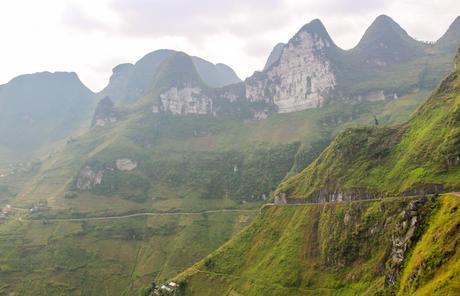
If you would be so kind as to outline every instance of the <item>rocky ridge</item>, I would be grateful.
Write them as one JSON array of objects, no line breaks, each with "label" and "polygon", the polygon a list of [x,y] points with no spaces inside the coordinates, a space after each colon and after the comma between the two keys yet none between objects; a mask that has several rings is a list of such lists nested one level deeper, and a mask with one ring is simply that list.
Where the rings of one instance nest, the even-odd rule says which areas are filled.
[{"label": "rocky ridge", "polygon": [[[216,109],[223,113],[227,112],[218,106],[237,101],[247,104],[253,119],[265,119],[273,113],[286,113],[321,107],[336,100],[348,102],[394,100],[411,91],[418,91],[422,88],[432,88],[434,79],[430,77],[440,72],[447,74],[449,69],[434,65],[417,66],[411,72],[419,72],[419,80],[401,81],[401,86],[395,86],[394,82],[377,82],[385,79],[373,81],[377,75],[388,72],[386,76],[405,75],[402,66],[411,63],[416,59],[424,59],[431,51],[448,57],[453,54],[453,49],[439,49],[444,47],[417,41],[411,37],[395,22],[387,16],[379,16],[368,29],[359,43],[355,48],[345,51],[336,46],[321,21],[314,20],[301,28],[287,44],[280,43],[276,45],[269,57],[263,71],[257,72],[243,82],[222,88],[210,88],[205,85],[188,84],[181,87],[172,87],[159,94],[163,107],[153,107],[153,112],[169,112],[175,114],[217,114]],[[454,42],[460,43],[460,37],[452,37],[456,27],[457,19],[439,43]],[[358,89],[353,89],[353,85],[357,85]]]}]

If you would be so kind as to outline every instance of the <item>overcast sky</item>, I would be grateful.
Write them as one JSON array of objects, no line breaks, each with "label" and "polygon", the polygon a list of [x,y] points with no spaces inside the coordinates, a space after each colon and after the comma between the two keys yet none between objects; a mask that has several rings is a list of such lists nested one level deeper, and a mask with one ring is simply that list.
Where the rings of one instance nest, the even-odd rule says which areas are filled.
[{"label": "overcast sky", "polygon": [[389,15],[416,39],[427,41],[435,41],[445,32],[450,24],[460,12],[460,1],[456,0],[240,0],[20,0],[0,0],[0,84],[5,83],[17,75],[42,71],[76,71],[83,82],[93,90],[98,91],[106,85],[113,67],[120,63],[136,61],[147,53],[160,48],[176,49],[204,58],[214,63],[221,62],[230,65],[242,79],[261,69],[273,46],[279,42],[286,42],[304,24],[315,18],[321,19],[337,44],[344,49],[353,47],[376,16],[383,14]]}]

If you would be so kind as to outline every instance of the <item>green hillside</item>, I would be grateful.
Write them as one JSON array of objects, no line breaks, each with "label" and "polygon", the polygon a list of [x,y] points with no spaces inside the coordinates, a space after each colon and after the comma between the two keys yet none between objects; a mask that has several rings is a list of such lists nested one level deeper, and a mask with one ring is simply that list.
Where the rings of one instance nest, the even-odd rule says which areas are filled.
[{"label": "green hillside", "polygon": [[[189,56],[179,52],[160,63],[153,82],[154,90],[134,103],[116,107],[110,106],[110,114],[115,120],[101,126],[94,126],[82,136],[73,138],[42,162],[39,170],[10,202],[15,206],[29,207],[44,199],[52,208],[60,211],[95,212],[108,210],[106,200],[113,200],[109,211],[122,211],[200,207],[203,201],[213,200],[215,207],[226,197],[234,204],[251,201],[260,202],[267,199],[279,183],[286,177],[297,173],[313,161],[334,136],[346,127],[372,123],[374,113],[382,125],[404,122],[425,98],[427,92],[420,92],[397,99],[374,102],[341,103],[290,114],[276,114],[264,120],[252,120],[240,112],[220,116],[206,115],[195,115],[181,116],[165,113],[152,113],[151,107],[165,89],[186,85],[197,85],[205,88]],[[122,171],[116,168],[117,161],[128,159],[137,165],[132,171]],[[223,108],[243,110],[244,106],[237,101],[232,106],[222,105]],[[85,173],[93,174],[93,179],[84,177]],[[95,177],[101,174],[101,180],[97,182]],[[81,186],[86,182],[89,186]]]},{"label": "green hillside", "polygon": [[[460,293],[459,236],[460,215],[458,210],[460,202],[459,193],[426,196],[433,191],[453,190],[459,187],[459,150],[460,49],[455,62],[455,69],[439,86],[426,103],[422,105],[407,123],[396,127],[348,129],[340,134],[316,161],[299,174],[282,183],[277,190],[278,196],[318,202],[304,205],[266,205],[250,226],[219,249],[175,278],[180,285],[175,295],[456,295]],[[367,199],[386,194],[396,195],[378,200]],[[356,201],[336,202],[345,199]],[[404,198],[404,194],[416,195]]]},{"label": "green hillside", "polygon": [[63,221],[39,220],[35,221],[13,220],[0,226],[0,295],[136,295],[153,280],[161,282],[196,262],[217,248],[252,220],[253,212],[234,213],[230,212],[189,215],[140,217],[114,220],[86,221]]},{"label": "green hillside", "polygon": [[[83,211],[97,210],[99,200],[122,198],[123,203],[131,204],[129,208],[154,208],[164,200],[178,200],[181,205],[191,198],[220,199],[226,195],[235,200],[260,200],[263,195],[268,196],[286,175],[298,172],[314,159],[337,132],[347,127],[374,122],[371,113],[375,112],[383,124],[404,121],[424,98],[424,92],[395,101],[328,106],[324,108],[274,116],[262,121],[245,121],[207,116],[191,116],[182,117],[165,114],[155,114],[138,112],[128,115],[112,125],[98,127],[66,144],[62,149],[43,161],[40,170],[11,202],[19,206],[28,206],[44,198],[52,205],[58,208],[67,208],[72,205]],[[75,190],[74,186],[80,170],[86,165],[103,170],[113,167],[117,158],[129,158],[138,161],[139,167],[131,172],[110,171],[103,183],[88,191],[80,192],[78,198],[70,200],[64,198],[65,192]],[[134,201],[130,201],[127,192],[133,193],[131,183],[137,193]],[[125,184],[113,188],[110,184]],[[103,202],[101,208],[106,208]]]},{"label": "green hillside", "polygon": [[[458,71],[453,73],[421,108],[417,109],[429,95],[430,84],[419,85],[409,73],[420,73],[410,63],[420,64],[420,56],[390,65],[384,71],[372,66],[350,72],[347,94],[374,89],[373,79],[390,90],[408,86],[402,97],[393,96],[377,101],[360,100],[334,101],[319,108],[284,114],[273,114],[261,120],[255,120],[255,112],[267,107],[268,102],[244,100],[244,83],[216,89],[211,87],[202,74],[210,65],[197,66],[197,59],[180,52],[162,52],[144,57],[137,65],[119,65],[120,76],[113,76],[111,92],[121,96],[101,99],[91,122],[89,112],[71,109],[53,113],[57,119],[44,116],[63,129],[57,144],[38,161],[5,165],[0,161],[0,208],[10,203],[11,214],[0,221],[0,295],[64,294],[77,295],[134,295],[153,281],[159,283],[171,278],[212,252],[249,224],[261,206],[276,194],[284,193],[289,198],[366,194],[415,195],[411,190],[449,190],[458,186],[458,126],[459,120]],[[413,280],[413,270],[420,270],[420,257],[437,256],[439,248],[449,250],[441,242],[425,253],[434,231],[451,231],[444,222],[449,213],[436,209],[456,207],[452,196],[438,199],[419,198],[292,207],[265,207],[249,228],[180,277],[191,294],[226,295],[303,295],[319,291],[326,294],[351,294],[382,291],[387,282],[397,291],[399,276],[409,279],[401,291],[416,291],[422,285],[436,287],[428,271],[420,281]],[[405,270],[393,255],[394,237],[407,236],[413,241],[405,250],[421,248]],[[450,51],[438,48],[429,61],[439,69],[422,77],[433,83],[450,64]],[[338,65],[342,74],[364,61],[355,59],[357,55],[335,51],[336,58],[346,58]],[[212,112],[183,112],[184,106],[191,109],[211,99]],[[83,117],[75,122],[59,121],[67,112]],[[76,130],[77,124],[85,124],[84,132],[78,135],[66,132]],[[328,34],[318,20],[311,29]],[[0,143],[1,156],[10,152]],[[357,85],[360,75],[365,75],[367,80]],[[315,160],[337,135],[336,140]],[[453,276],[447,270],[441,276]]]},{"label": "green hillside", "polygon": [[249,227],[215,252],[174,279],[183,287],[178,295],[457,295],[460,290],[458,285],[459,275],[458,225],[460,200],[457,196],[447,195],[436,199],[414,198],[395,198],[379,201],[363,201],[310,205],[286,206],[267,206]]},{"label": "green hillside", "polygon": [[457,53],[456,68],[439,86],[429,99],[416,112],[407,123],[398,126],[382,128],[374,127],[365,127],[347,130],[339,135],[314,163],[299,174],[283,182],[277,189],[277,193],[285,193],[288,197],[308,199],[322,198],[329,199],[341,195],[350,197],[361,194],[367,194],[371,196],[382,195],[415,194],[422,191],[432,193],[459,189],[460,171],[458,166],[460,162],[459,147],[460,129],[460,76],[459,57]]},{"label": "green hillside", "polygon": [[[78,222],[50,221],[54,217],[71,218],[118,215],[141,212],[196,212],[219,209],[257,209],[284,178],[301,170],[316,157],[334,135],[348,126],[356,126],[373,122],[372,113],[376,114],[382,124],[403,122],[428,95],[425,91],[395,100],[330,105],[322,108],[287,114],[274,115],[265,120],[249,120],[234,116],[152,114],[151,106],[157,95],[153,92],[132,104],[113,107],[109,101],[102,101],[95,118],[115,117],[116,121],[100,126],[94,125],[87,133],[69,140],[30,171],[0,179],[0,183],[11,190],[2,195],[3,203],[26,209],[45,203],[47,207],[29,216],[37,218],[40,222],[16,221],[0,226],[4,238],[15,236],[14,240],[4,239],[0,245],[4,255],[1,276],[8,279],[9,285],[0,290],[10,292],[41,291],[40,294],[59,293],[80,293],[99,294],[102,288],[133,293],[153,280],[160,282],[171,277],[213,251],[251,220],[252,212],[209,214],[209,219],[168,218],[167,222],[175,225],[165,237],[159,229],[165,226],[154,218],[130,218],[124,222],[119,220]],[[187,56],[179,55],[177,59],[167,60],[159,67],[163,70],[156,75],[157,89],[190,82],[201,83]],[[88,166],[95,172],[103,172],[102,182],[85,191],[76,188],[81,171]],[[116,170],[116,159],[129,159],[137,161],[137,167],[131,171]],[[146,251],[146,257],[135,260],[138,248]],[[123,237],[127,233],[140,233],[142,239]],[[111,249],[115,244],[125,251],[118,254]],[[140,271],[128,276],[135,265]],[[68,259],[74,256],[80,258],[78,263]],[[165,263],[166,258],[178,261],[173,263]],[[146,223],[156,225],[152,231]],[[28,261],[37,262],[25,268]],[[42,239],[37,243],[31,236]],[[56,252],[60,257],[51,260]],[[199,243],[190,244],[191,239]],[[184,77],[180,82],[176,77]],[[157,252],[158,248],[166,251]]]}]

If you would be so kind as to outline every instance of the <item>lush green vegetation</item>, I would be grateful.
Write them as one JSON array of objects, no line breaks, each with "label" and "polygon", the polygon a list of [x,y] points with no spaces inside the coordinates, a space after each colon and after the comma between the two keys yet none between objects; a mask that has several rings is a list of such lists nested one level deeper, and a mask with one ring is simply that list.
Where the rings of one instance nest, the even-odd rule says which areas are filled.
[{"label": "lush green vegetation", "polygon": [[[374,113],[381,126],[404,122],[426,96],[426,92],[407,87],[413,94],[395,100],[331,104],[321,108],[288,114],[278,114],[261,121],[250,120],[244,110],[261,106],[236,103],[224,108],[243,111],[223,116],[174,116],[170,114],[151,114],[152,105],[162,90],[185,83],[201,85],[207,91],[188,57],[178,53],[162,63],[152,81],[153,90],[134,103],[114,108],[119,120],[102,127],[94,127],[81,136],[72,138],[43,160],[38,171],[23,179],[12,176],[0,181],[0,198],[16,206],[27,208],[41,202],[51,208],[34,214],[39,221],[13,219],[0,226],[0,276],[7,284],[0,283],[0,294],[119,294],[131,295],[153,280],[160,282],[175,275],[221,245],[250,220],[249,214],[220,213],[103,221],[51,221],[53,217],[75,217],[106,216],[142,212],[193,212],[213,209],[254,208],[267,198],[282,180],[298,173],[313,161],[334,136],[346,128],[372,124]],[[228,293],[290,295],[304,295],[319,292],[349,294],[378,292],[383,290],[389,244],[398,227],[397,211],[409,201],[397,199],[392,201],[310,206],[294,208],[266,208],[255,223],[233,241],[191,269],[184,276],[191,292],[216,295]],[[441,85],[439,92],[406,124],[396,128],[360,128],[342,133],[315,164],[318,174],[318,183],[304,182],[305,172],[290,179],[280,187],[292,196],[298,193],[305,194],[327,181],[346,189],[363,188],[378,190],[397,187],[399,192],[425,181],[453,187],[459,179],[452,169],[457,159],[458,98],[450,94],[458,88],[458,77],[450,76],[452,80]],[[76,188],[82,169],[88,167],[102,178],[87,189]],[[116,161],[121,158],[134,160],[139,165],[130,172],[117,169]],[[341,183],[323,173],[324,169],[331,174],[341,174],[358,183]],[[432,158],[425,168],[437,173],[430,176],[417,164]],[[434,147],[442,147],[433,157],[425,153]],[[377,168],[384,161],[392,174]],[[419,214],[424,219],[430,202]],[[406,156],[408,150],[417,152]]]},{"label": "lush green vegetation", "polygon": [[[124,204],[125,210],[156,207],[163,200],[177,200],[194,196],[209,199],[219,199],[226,196],[238,200],[260,199],[263,195],[267,196],[285,176],[299,172],[317,156],[337,132],[347,127],[374,122],[371,113],[375,113],[383,125],[403,121],[425,97],[427,93],[418,93],[398,100],[382,102],[338,105],[289,114],[279,114],[262,121],[242,121],[229,118],[218,118],[207,116],[191,116],[181,117],[164,114],[134,113],[111,126],[93,129],[88,133],[71,141],[43,162],[39,172],[26,185],[12,202],[19,206],[29,206],[41,199],[47,199],[51,207],[67,208],[71,206],[84,211],[97,211],[107,208],[105,195],[113,197],[110,208],[117,208],[116,204]],[[92,190],[94,203],[90,204],[89,193],[81,192],[78,197],[71,200],[64,198],[65,192],[72,191],[79,171],[86,163],[96,168],[113,167],[116,158],[130,158],[138,161],[139,167],[131,172],[108,171],[101,185]]]},{"label": "lush green vegetation", "polygon": [[[18,186],[26,183],[18,194],[5,196],[9,203],[21,207],[30,207],[45,199],[51,210],[36,214],[44,220],[53,216],[68,217],[103,216],[134,212],[157,211],[198,211],[227,208],[254,208],[261,204],[242,201],[260,200],[264,193],[266,197],[286,175],[297,173],[315,158],[337,132],[346,127],[373,122],[371,112],[375,112],[383,124],[403,121],[427,95],[419,93],[394,101],[328,106],[323,108],[290,114],[281,114],[262,121],[244,121],[239,119],[202,116],[180,117],[139,112],[137,108],[120,110],[124,117],[113,125],[95,128],[85,135],[74,138],[44,160],[38,171],[17,180]],[[22,222],[0,225],[3,234],[0,246],[3,260],[1,277],[8,280],[2,291],[14,291],[18,294],[34,291],[43,294],[62,293],[67,294],[103,294],[107,286],[110,295],[124,290],[129,295],[141,287],[146,287],[152,279],[159,282],[174,275],[208,254],[231,237],[234,231],[247,224],[237,214],[209,214],[209,219],[190,224],[188,219],[167,218],[168,225],[159,224],[164,218],[138,219],[153,224],[157,232],[152,232],[144,223],[113,220],[105,222],[53,222],[49,224]],[[86,164],[96,168],[113,167],[116,158],[130,158],[138,161],[138,168],[130,172],[109,171],[101,186],[89,191],[76,191],[74,187],[79,170]],[[131,226],[143,239],[125,239]],[[170,224],[175,226],[166,237],[156,233]],[[138,249],[143,249],[145,256],[136,261]],[[39,244],[28,238],[35,235],[43,239]],[[81,230],[85,225],[96,225],[87,232]],[[52,258],[54,253],[60,253],[61,263]],[[72,262],[65,259],[73,256],[80,259]],[[135,265],[140,271],[131,277]],[[11,175],[5,183],[14,184]],[[158,270],[165,266],[165,273]],[[229,218],[217,219],[219,215]]]},{"label": "lush green vegetation", "polygon": [[[302,205],[266,206],[250,227],[200,262],[187,270],[175,279],[186,286],[186,294],[197,295],[449,295],[457,295],[460,290],[459,212],[460,200],[457,192],[437,197],[400,197],[369,201],[340,202]],[[316,161],[299,174],[290,178],[279,186],[278,193],[285,193],[292,198],[312,198],[319,194],[366,194],[424,194],[432,190],[452,190],[460,187],[460,140],[460,50],[452,73],[446,78],[425,104],[421,106],[407,123],[392,127],[364,127],[347,130],[341,133]]]},{"label": "lush green vegetation", "polygon": [[210,253],[251,221],[253,212],[242,213],[215,213],[195,215],[141,217],[118,220],[65,222],[12,220],[0,226],[0,294],[13,295],[135,295],[153,280],[160,282],[171,277]]},{"label": "lush green vegetation", "polygon": [[416,194],[418,189],[425,191],[443,191],[456,189],[460,188],[460,170],[458,165],[460,161],[460,69],[458,68],[442,82],[426,103],[422,105],[407,123],[393,127],[364,127],[353,129],[349,129],[339,135],[314,163],[307,168],[301,173],[282,183],[277,190],[286,193],[293,198],[309,198],[321,192],[328,194],[335,193],[351,194],[362,189],[372,194],[381,193],[389,195],[396,195],[401,193]]},{"label": "lush green vegetation", "polygon": [[[16,196],[6,196],[8,202],[20,207],[29,207],[45,199],[52,210],[36,214],[45,221],[52,216],[68,217],[103,216],[134,212],[157,211],[198,211],[227,208],[256,208],[260,203],[242,203],[242,201],[260,200],[263,194],[268,195],[286,175],[297,173],[315,158],[337,132],[346,127],[373,122],[371,112],[376,113],[382,124],[402,121],[425,99],[427,93],[420,93],[394,101],[328,106],[323,108],[290,114],[281,114],[262,121],[243,121],[238,119],[201,116],[180,117],[168,115],[154,115],[126,109],[120,111],[125,117],[113,125],[93,129],[84,135],[73,139],[43,161],[38,171],[20,178],[17,185],[26,184]],[[98,294],[103,293],[116,294],[124,290],[127,296],[146,286],[153,280],[160,282],[193,264],[230,238],[232,234],[250,221],[238,214],[208,214],[208,219],[190,217],[136,218],[132,221],[119,220],[80,222],[11,222],[0,226],[2,241],[0,245],[2,276],[9,283],[0,287],[4,293],[14,291],[20,295],[32,292],[43,294]],[[74,190],[75,180],[80,169],[86,164],[102,168],[109,165],[113,167],[116,158],[133,158],[140,164],[133,172],[111,171],[101,185],[90,192]],[[143,180],[145,185],[139,186],[137,179]],[[11,176],[6,183],[13,184]],[[130,234],[138,238],[129,240]],[[136,257],[140,249],[142,257]]]},{"label": "lush green vegetation", "polygon": [[[392,198],[379,201],[366,201],[283,207],[267,206],[249,227],[215,252],[177,277],[177,281],[184,282],[187,288],[187,295],[370,295],[415,295],[431,295],[430,291],[443,295],[454,295],[458,290],[458,233],[458,208],[460,201],[457,196],[444,196],[426,201],[417,210],[420,224],[412,231],[407,229],[404,218],[411,202],[424,200],[420,198]],[[401,266],[401,279],[393,286],[385,280],[392,267],[392,252],[397,236],[405,237],[410,233],[415,233],[415,241],[404,254],[405,264]]]}]

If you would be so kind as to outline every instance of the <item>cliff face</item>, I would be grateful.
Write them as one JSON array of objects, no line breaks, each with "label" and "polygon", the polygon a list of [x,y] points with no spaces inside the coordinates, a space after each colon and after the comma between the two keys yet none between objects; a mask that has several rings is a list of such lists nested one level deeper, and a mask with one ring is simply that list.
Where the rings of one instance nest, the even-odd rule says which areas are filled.
[{"label": "cliff face", "polygon": [[[460,42],[459,37],[455,34],[457,19],[453,24],[444,38],[432,45],[417,41],[408,35],[397,23],[387,16],[382,15],[378,17],[366,31],[358,45],[350,50],[343,50],[336,46],[323,25],[318,19],[307,24],[286,44],[281,43],[275,46],[268,59],[263,71],[257,72],[238,85],[238,89],[243,89],[243,93],[222,96],[223,92],[229,93],[227,88],[216,88],[212,92],[187,90],[181,95],[168,94],[166,103],[176,109],[191,103],[206,106],[212,105],[212,108],[191,108],[190,112],[182,112],[174,109],[174,114],[207,113],[216,114],[215,108],[223,102],[229,102],[228,97],[235,98],[247,105],[252,118],[263,119],[274,113],[286,113],[321,107],[326,104],[343,101],[348,102],[394,100],[403,95],[434,87],[438,80],[449,71],[447,66],[454,52],[454,48],[443,46],[448,38],[450,43]],[[218,108],[222,113],[226,113],[225,108]],[[254,107],[263,102],[264,106]],[[197,94],[201,100],[196,100]]]},{"label": "cliff face", "polygon": [[[234,114],[237,110],[241,118],[242,114],[248,119],[264,119],[274,113],[286,113],[321,107],[328,103],[343,101],[347,102],[395,100],[400,96],[426,89],[431,89],[448,70],[448,64],[454,51],[453,47],[443,46],[447,41],[451,43],[460,42],[459,37],[455,34],[458,20],[454,22],[445,37],[432,46],[415,40],[388,16],[379,16],[366,31],[358,45],[350,50],[343,50],[336,46],[323,25],[319,20],[314,20],[301,28],[287,44],[281,43],[275,46],[263,70],[254,74],[241,83],[231,68],[221,64],[214,65],[200,58],[187,56],[191,61],[183,68],[178,67],[174,74],[167,77],[174,86],[159,91],[156,77],[161,74],[163,64],[173,57],[183,53],[167,50],[160,50],[148,54],[134,65],[126,64],[116,67],[109,84],[99,95],[108,95],[117,100],[135,100],[150,97],[155,100],[159,98],[152,108],[153,112],[169,112],[175,114]],[[180,72],[189,73],[193,72],[193,79],[176,83],[184,75]],[[238,101],[238,106],[231,104]]]},{"label": "cliff face", "polygon": [[279,113],[284,113],[319,107],[323,104],[328,95],[334,88],[336,82],[334,74],[326,53],[327,48],[335,46],[332,42],[324,28],[319,21],[313,21],[298,32],[283,49],[277,62],[273,63],[266,72],[256,74],[245,81],[246,89],[246,96],[249,101],[264,101],[275,105]]},{"label": "cliff face", "polygon": [[[336,46],[319,20],[315,20],[305,26],[285,45],[279,46],[272,59],[270,67],[262,72],[257,72],[238,86],[221,88],[211,91],[205,86],[193,81],[179,86],[170,88],[160,94],[160,106],[153,106],[153,112],[169,112],[175,114],[216,114],[217,110],[223,113],[229,113],[229,111],[219,107],[243,100],[248,105],[264,104],[265,108],[251,108],[252,117],[258,119],[266,118],[271,112],[284,113],[320,107],[333,92],[336,82],[335,76],[328,55],[329,50],[336,50]],[[243,93],[238,92],[242,87]]]},{"label": "cliff face", "polygon": [[[251,226],[218,250],[176,278],[186,289],[186,295],[276,295],[378,295],[395,292],[402,296],[421,291],[442,295],[453,290],[458,279],[458,251],[452,249],[445,261],[436,261],[436,258],[449,250],[449,245],[459,241],[454,229],[459,222],[456,207],[460,203],[454,196],[443,196],[438,199],[412,198],[398,198],[381,201],[373,201],[297,206],[271,206],[264,208]],[[420,262],[421,258],[432,258],[435,270],[444,270],[448,266],[457,266],[441,276],[453,276],[443,284],[436,281],[438,273]],[[430,240],[435,231],[452,232],[443,240]],[[442,224],[446,219],[453,219],[453,222]],[[412,255],[411,250],[421,250]],[[409,266],[403,264],[410,261]]]},{"label": "cliff face", "polygon": [[154,101],[152,109],[153,113],[163,112],[181,115],[194,114],[208,114],[212,112],[212,100],[204,92],[208,89],[200,77],[194,65],[191,57],[183,53],[177,53],[168,58],[159,65],[157,73],[154,79],[153,85],[155,90],[153,95],[151,95]]},{"label": "cliff face", "polygon": [[185,85],[180,88],[173,87],[160,94],[160,107],[154,106],[153,108],[153,112],[165,112],[182,115],[193,114],[210,114],[212,111],[212,99],[202,93],[204,91],[199,86]]}]

